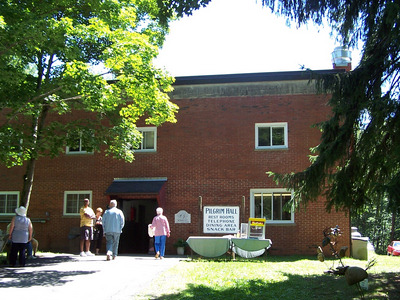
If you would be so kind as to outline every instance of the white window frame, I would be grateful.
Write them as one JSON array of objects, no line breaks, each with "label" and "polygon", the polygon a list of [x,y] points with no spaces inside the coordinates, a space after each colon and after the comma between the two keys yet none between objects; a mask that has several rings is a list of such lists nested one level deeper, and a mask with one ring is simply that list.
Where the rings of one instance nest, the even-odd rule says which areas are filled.
[{"label": "white window frame", "polygon": [[[254,195],[260,193],[264,194],[285,193],[290,193],[292,198],[293,196],[293,192],[289,190],[285,189],[277,188],[271,189],[265,188],[267,189],[251,189],[250,192],[250,217],[255,217],[255,199]],[[291,219],[289,220],[266,220],[266,223],[271,224],[293,224],[294,222],[294,210],[292,207],[291,214]],[[273,202],[272,200],[271,207],[271,212],[273,215]],[[263,209],[260,210],[263,211]]]},{"label": "white window frame", "polygon": [[[12,209],[12,212],[6,213],[4,213],[0,212],[0,216],[11,216],[15,215],[15,209],[19,207],[20,199],[20,193],[17,191],[0,191],[0,195],[16,195],[17,197],[17,203],[16,207]],[[6,207],[7,209],[7,205],[6,203]]]},{"label": "white window frame", "polygon": [[91,151],[81,150],[85,148],[82,141],[82,138],[79,138],[79,150],[71,150],[69,145],[66,148],[66,153],[71,155],[78,154],[93,154],[93,151]]},{"label": "white window frame", "polygon": [[[272,149],[287,149],[288,147],[288,123],[286,122],[279,122],[275,123],[256,123],[255,126],[255,149],[259,150]],[[259,128],[263,128],[264,127],[270,127],[271,129],[271,146],[260,146],[259,143]],[[282,145],[272,145],[272,128],[282,128],[283,126],[284,132],[284,144]]]},{"label": "white window frame", "polygon": [[154,139],[153,144],[154,142],[154,148],[152,149],[143,149],[143,139],[140,144],[140,148],[135,149],[134,151],[137,152],[156,152],[157,150],[157,127],[139,127],[136,129],[142,133],[142,136],[144,132],[153,132],[154,134]]},{"label": "white window frame", "polygon": [[[80,209],[83,205],[83,200],[84,198],[88,198],[90,201],[89,207],[90,206],[91,208],[92,200],[92,191],[86,190],[88,191],[64,191],[63,215],[66,216],[80,216],[80,212],[79,214]],[[67,196],[72,194],[75,195],[83,195],[81,200],[78,200],[77,207],[77,213],[67,213]]]}]

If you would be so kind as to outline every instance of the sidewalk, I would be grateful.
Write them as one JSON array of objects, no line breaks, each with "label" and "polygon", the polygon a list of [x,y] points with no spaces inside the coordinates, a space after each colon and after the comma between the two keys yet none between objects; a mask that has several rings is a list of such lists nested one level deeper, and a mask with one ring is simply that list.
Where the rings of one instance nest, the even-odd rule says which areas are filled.
[{"label": "sidewalk", "polygon": [[29,261],[25,268],[18,268],[0,267],[0,294],[2,299],[33,299],[37,300],[56,299],[75,299],[118,300],[135,299],[135,295],[145,288],[163,272],[177,264],[187,257],[168,256],[162,260],[156,259],[149,255],[126,255],[118,256],[115,260],[107,261],[105,255],[89,257],[82,257],[70,254],[63,254],[41,253],[39,258]]}]

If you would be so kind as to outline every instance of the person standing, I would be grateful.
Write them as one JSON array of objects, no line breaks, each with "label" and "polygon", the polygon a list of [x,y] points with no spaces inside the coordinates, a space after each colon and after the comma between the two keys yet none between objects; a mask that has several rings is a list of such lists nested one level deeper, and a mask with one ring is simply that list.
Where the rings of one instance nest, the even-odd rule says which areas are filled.
[{"label": "person standing", "polygon": [[154,217],[151,226],[151,228],[155,228],[154,233],[154,244],[156,253],[155,257],[156,259],[158,258],[163,259],[165,254],[165,246],[167,237],[170,237],[170,228],[169,223],[167,217],[163,215],[163,210],[160,206],[156,210],[157,215]]},{"label": "person standing", "polygon": [[23,206],[21,206],[15,210],[16,214],[12,219],[10,227],[9,238],[12,242],[10,254],[9,258],[11,267],[15,267],[18,255],[19,261],[19,266],[24,267],[26,260],[26,256],[25,252],[27,247],[27,243],[31,241],[32,237],[33,230],[31,220],[26,217],[26,208]]},{"label": "person standing", "polygon": [[38,242],[34,237],[35,232],[32,224],[32,235],[31,242],[30,240],[27,244],[27,259],[37,259],[36,254],[38,247]]},{"label": "person standing", "polygon": [[80,223],[80,256],[93,256],[95,255],[90,252],[90,243],[92,239],[93,241],[93,220],[96,217],[93,210],[89,206],[90,202],[88,198],[85,198],[83,207],[81,207],[80,212],[80,218],[81,216]]},{"label": "person standing", "polygon": [[111,200],[109,205],[110,209],[106,210],[103,216],[103,229],[106,239],[106,251],[107,249],[106,258],[108,262],[111,258],[115,259],[118,254],[118,250],[120,235],[125,224],[125,218],[123,212],[117,208],[117,200]]},{"label": "person standing", "polygon": [[91,244],[91,248],[92,254],[94,250],[95,251],[95,255],[98,255],[102,245],[103,235],[102,217],[103,209],[99,206],[96,210],[96,216],[95,223],[93,228],[94,234],[93,241]]}]

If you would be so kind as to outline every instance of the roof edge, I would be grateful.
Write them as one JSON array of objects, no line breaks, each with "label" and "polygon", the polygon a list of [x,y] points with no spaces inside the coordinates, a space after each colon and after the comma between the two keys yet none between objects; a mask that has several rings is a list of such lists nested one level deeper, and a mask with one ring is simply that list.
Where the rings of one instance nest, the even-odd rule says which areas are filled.
[{"label": "roof edge", "polygon": [[312,74],[327,75],[331,74],[335,74],[345,72],[345,69],[327,69],[325,70],[312,70],[294,71],[272,72],[250,73],[225,74],[213,75],[185,76],[179,77],[175,77],[175,82],[173,85],[177,86],[182,85],[211,84],[228,83],[249,82],[272,81],[300,80],[308,80],[312,79]]}]

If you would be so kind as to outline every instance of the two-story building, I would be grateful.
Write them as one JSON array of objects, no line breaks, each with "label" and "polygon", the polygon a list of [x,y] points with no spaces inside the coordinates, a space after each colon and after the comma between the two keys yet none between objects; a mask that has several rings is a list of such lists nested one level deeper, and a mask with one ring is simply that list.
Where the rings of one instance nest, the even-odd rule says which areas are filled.
[{"label": "two-story building", "polygon": [[[177,117],[178,122],[174,124],[165,124],[157,128],[143,125],[140,129],[143,133],[144,139],[133,163],[128,163],[107,157],[102,153],[86,153],[84,147],[68,149],[57,158],[39,158],[36,167],[34,185],[28,214],[32,219],[40,250],[79,252],[77,240],[73,234],[79,226],[79,209],[85,197],[91,198],[91,208],[101,207],[105,209],[110,199],[118,200],[119,207],[123,210],[127,221],[121,237],[120,248],[121,253],[147,253],[149,249],[147,227],[155,214],[156,207],[162,206],[171,226],[171,236],[167,242],[167,254],[173,251],[172,244],[179,238],[200,235],[220,235],[228,232],[211,232],[205,227],[203,207],[236,207],[239,212],[239,223],[246,223],[249,217],[266,217],[266,237],[272,240],[271,254],[315,254],[315,247],[321,244],[324,228],[339,225],[344,231],[344,246],[350,244],[350,219],[346,212],[325,212],[324,199],[309,204],[306,210],[288,212],[283,209],[293,192],[277,185],[265,172],[270,171],[281,173],[296,172],[306,169],[309,163],[310,148],[318,145],[321,133],[313,125],[327,119],[331,113],[327,102],[329,95],[317,94],[314,83],[307,71],[282,72],[182,77],[177,78],[170,99],[180,107]],[[18,206],[24,171],[24,167],[15,167],[11,169],[0,167],[0,229],[4,230],[12,215],[13,209]],[[333,69],[318,71],[324,73],[341,72]],[[184,221],[178,221],[182,213]]]}]

